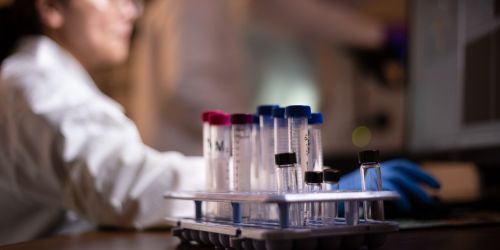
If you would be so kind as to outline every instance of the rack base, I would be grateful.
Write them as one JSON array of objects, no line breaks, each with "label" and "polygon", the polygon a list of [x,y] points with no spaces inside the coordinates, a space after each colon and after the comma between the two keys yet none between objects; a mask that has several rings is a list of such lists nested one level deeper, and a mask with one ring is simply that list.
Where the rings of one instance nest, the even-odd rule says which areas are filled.
[{"label": "rack base", "polygon": [[387,234],[399,230],[398,223],[389,221],[364,221],[362,219],[358,225],[346,225],[344,220],[340,217],[333,226],[309,226],[306,228],[288,228],[284,229],[280,228],[278,222],[274,225],[270,223],[264,226],[261,224],[257,225],[247,224],[234,225],[229,221],[221,221],[199,220],[188,218],[167,218],[166,220],[169,225],[173,226],[172,232],[174,236],[179,237],[184,244],[196,244],[212,246],[218,249],[272,250],[277,249],[289,250],[296,249],[359,249],[365,246],[371,249],[380,247],[385,243]]}]

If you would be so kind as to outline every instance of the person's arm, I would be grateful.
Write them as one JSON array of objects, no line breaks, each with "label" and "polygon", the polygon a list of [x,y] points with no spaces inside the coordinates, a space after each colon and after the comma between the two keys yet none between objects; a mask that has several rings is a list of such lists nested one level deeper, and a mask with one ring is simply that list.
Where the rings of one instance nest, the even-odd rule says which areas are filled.
[{"label": "person's arm", "polygon": [[23,154],[24,162],[18,171],[28,173],[16,183],[19,192],[30,196],[39,201],[75,210],[86,219],[98,225],[143,228],[160,223],[166,215],[193,213],[190,203],[165,202],[161,194],[168,190],[180,190],[199,189],[204,186],[204,169],[200,157],[187,157],[176,152],[160,153],[144,145],[135,126],[122,112],[118,105],[106,97],[90,88],[83,88],[69,83],[65,86],[61,84],[54,84],[52,75],[43,73],[38,75],[32,71],[29,75],[10,80],[21,82],[17,84],[20,95],[13,99],[9,105],[13,106],[10,119],[14,125],[10,129],[17,137],[12,149]]},{"label": "person's arm", "polygon": [[168,213],[181,212],[183,209],[164,202],[161,194],[167,190],[183,190],[201,188],[204,182],[202,160],[189,158],[177,153],[159,153],[143,145],[136,128],[128,119],[116,110],[96,104],[78,107],[68,112],[60,122],[62,135],[65,143],[64,152],[64,168],[68,169],[68,181],[64,188],[70,193],[66,196],[68,204],[89,219],[98,224],[114,224],[142,228],[156,223]]},{"label": "person's arm", "polygon": [[268,16],[272,18],[280,18],[285,21],[287,25],[294,28],[294,30],[306,35],[323,38],[331,41],[363,48],[376,48],[382,45],[384,41],[384,32],[382,24],[374,20],[360,14],[343,4],[332,1],[323,1],[311,0],[307,1],[301,0],[262,0],[255,3]]}]

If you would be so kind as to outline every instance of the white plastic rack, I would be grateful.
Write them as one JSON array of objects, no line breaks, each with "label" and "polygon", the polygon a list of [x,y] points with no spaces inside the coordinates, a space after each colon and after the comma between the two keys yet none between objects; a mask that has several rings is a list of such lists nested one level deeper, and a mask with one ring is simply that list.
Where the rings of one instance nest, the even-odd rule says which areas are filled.
[{"label": "white plastic rack", "polygon": [[[389,191],[362,192],[356,191],[343,191],[339,192],[295,193],[282,194],[278,193],[240,193],[232,192],[228,193],[194,192],[168,192],[163,196],[167,199],[192,200],[195,204],[195,218],[166,218],[167,223],[173,227],[172,232],[184,242],[210,245],[216,248],[269,250],[278,249],[332,249],[341,248],[358,249],[364,246],[371,248],[379,247],[385,243],[386,234],[399,230],[398,223],[389,221],[368,220],[360,219],[359,208],[363,201],[394,200],[400,198],[397,193]],[[334,224],[325,225],[321,224],[296,227],[290,226],[288,214],[291,205],[295,203],[306,203],[308,202],[334,202],[345,204],[344,217],[336,219]],[[243,222],[241,204],[275,204],[279,220],[271,221],[257,221]],[[204,202],[215,202],[230,203],[232,208],[232,216],[227,219],[215,219],[205,217],[202,210]]]}]

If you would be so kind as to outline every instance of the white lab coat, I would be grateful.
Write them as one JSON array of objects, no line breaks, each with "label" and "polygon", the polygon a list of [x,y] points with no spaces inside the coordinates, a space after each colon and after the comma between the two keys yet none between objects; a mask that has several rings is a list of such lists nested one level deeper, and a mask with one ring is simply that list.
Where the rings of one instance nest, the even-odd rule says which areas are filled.
[{"label": "white lab coat", "polygon": [[67,211],[75,211],[80,217],[97,225],[129,227],[140,229],[159,224],[165,216],[192,214],[192,203],[165,202],[161,194],[167,190],[190,190],[204,188],[204,164],[200,157],[187,157],[176,152],[160,153],[144,145],[134,123],[124,115],[121,106],[100,92],[86,71],[73,57],[52,40],[43,35],[24,39],[17,51],[3,62],[0,75],[0,244],[22,241],[49,234],[64,224]]}]

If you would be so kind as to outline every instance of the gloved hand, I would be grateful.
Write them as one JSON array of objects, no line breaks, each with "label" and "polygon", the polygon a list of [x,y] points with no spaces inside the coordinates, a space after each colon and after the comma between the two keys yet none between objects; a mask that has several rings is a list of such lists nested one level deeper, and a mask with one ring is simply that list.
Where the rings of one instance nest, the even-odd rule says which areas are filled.
[{"label": "gloved hand", "polygon": [[[410,211],[411,207],[409,196],[411,196],[426,204],[430,204],[433,202],[431,197],[418,185],[422,183],[433,188],[439,189],[440,185],[438,181],[420,168],[417,164],[406,159],[396,159],[381,163],[382,189],[386,190],[398,192],[401,198],[397,202],[398,207],[406,211]],[[354,170],[354,171],[344,176],[340,179],[339,186],[340,190],[361,190],[360,170]]]}]

